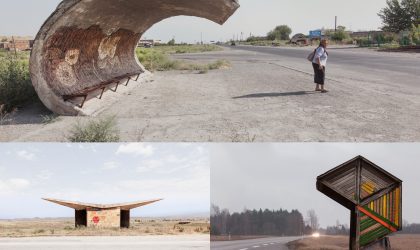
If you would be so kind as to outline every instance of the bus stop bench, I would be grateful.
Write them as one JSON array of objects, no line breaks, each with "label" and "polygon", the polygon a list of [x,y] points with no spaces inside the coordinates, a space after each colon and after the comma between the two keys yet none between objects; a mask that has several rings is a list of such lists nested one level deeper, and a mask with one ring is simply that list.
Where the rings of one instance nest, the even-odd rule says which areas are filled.
[{"label": "bus stop bench", "polygon": [[[135,80],[136,82],[139,78],[142,72],[138,72],[140,73],[132,74],[125,74],[125,75],[114,78],[113,79],[102,83],[96,86],[86,88],[75,93],[70,95],[64,95],[62,96],[65,102],[75,98],[83,98],[82,102],[78,106],[82,109],[84,105],[90,93],[91,93],[97,90],[101,90],[101,94],[99,95],[99,99],[102,99],[102,97],[106,89],[109,88],[111,91],[116,92],[122,80],[127,79],[126,84],[125,82],[124,86],[128,86],[130,80]],[[113,88],[108,87],[113,84],[117,85]],[[136,78],[134,79],[131,77],[135,76]]]}]

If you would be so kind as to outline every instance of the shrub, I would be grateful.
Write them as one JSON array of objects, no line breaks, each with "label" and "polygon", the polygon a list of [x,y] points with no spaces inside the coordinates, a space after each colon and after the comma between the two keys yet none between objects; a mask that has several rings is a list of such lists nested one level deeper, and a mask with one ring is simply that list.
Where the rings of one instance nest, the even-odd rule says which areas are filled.
[{"label": "shrub", "polygon": [[43,229],[40,229],[36,230],[32,233],[35,234],[41,234],[45,233],[45,230]]},{"label": "shrub", "polygon": [[37,96],[33,87],[31,83],[29,70],[28,61],[21,60],[8,56],[6,57],[0,57],[0,105],[4,104],[4,109],[9,112],[16,108],[20,107],[26,103],[36,100]]},{"label": "shrub", "polygon": [[107,117],[105,118],[88,122],[86,125],[82,125],[79,121],[72,129],[71,134],[68,138],[69,141],[74,142],[88,143],[95,142],[119,142],[119,132],[116,126],[115,117]]}]

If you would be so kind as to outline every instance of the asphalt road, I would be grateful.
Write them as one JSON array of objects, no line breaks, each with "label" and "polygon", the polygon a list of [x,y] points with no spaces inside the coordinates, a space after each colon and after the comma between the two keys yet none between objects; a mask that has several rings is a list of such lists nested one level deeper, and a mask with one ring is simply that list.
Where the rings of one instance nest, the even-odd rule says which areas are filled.
[{"label": "asphalt road", "polygon": [[[98,100],[104,109],[97,116],[115,116],[121,142],[143,141],[154,142],[336,142],[415,142],[420,140],[420,76],[417,72],[420,67],[420,54],[394,53],[379,52],[368,49],[330,49],[330,58],[327,68],[326,87],[330,93],[322,94],[314,91],[313,70],[306,57],[313,48],[238,47],[229,47],[223,51],[193,54],[182,54],[172,55],[176,59],[198,64],[212,62],[223,59],[230,62],[231,67],[198,74],[194,71],[180,71],[156,72],[152,81],[138,85],[127,93],[105,93],[105,98]],[[84,123],[95,117],[62,117],[46,124],[42,121],[43,113],[24,108],[11,118],[11,124],[0,126],[0,141],[14,141],[25,142],[66,141],[74,125],[79,122]]]},{"label": "asphalt road", "polygon": [[[395,57],[391,52],[370,52],[366,49],[350,48],[346,48],[342,49],[338,48],[329,48],[329,65],[336,65],[351,71],[358,72],[368,72],[372,70],[381,70],[383,75],[384,74],[392,78],[396,75],[406,74],[406,77],[398,79],[402,85],[412,85],[420,87],[420,78],[419,74],[420,66],[420,58],[415,56],[409,57]],[[301,60],[307,57],[307,56],[313,48],[300,48],[251,46],[244,46],[232,46],[231,48],[235,50],[242,50],[268,54],[279,56],[283,58],[297,59]]]},{"label": "asphalt road", "polygon": [[4,238],[0,239],[0,250],[50,250],[94,250],[98,249],[105,250],[136,250],[138,249],[169,250],[209,249],[209,236],[142,236],[140,237],[51,237],[29,238]]},{"label": "asphalt road", "polygon": [[301,239],[301,237],[275,237],[271,238],[266,238],[249,240],[229,241],[211,242],[211,250],[249,250],[253,249],[264,250],[286,250],[288,249],[286,245],[289,242],[296,240]]}]

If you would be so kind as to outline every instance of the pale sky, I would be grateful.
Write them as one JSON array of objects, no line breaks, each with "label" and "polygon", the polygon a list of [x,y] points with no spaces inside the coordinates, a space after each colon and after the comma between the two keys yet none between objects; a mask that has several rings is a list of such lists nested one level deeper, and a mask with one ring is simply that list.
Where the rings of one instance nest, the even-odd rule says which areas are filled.
[{"label": "pale sky", "polygon": [[240,212],[246,209],[297,209],[306,217],[308,210],[315,209],[320,221],[321,226],[335,225],[338,219],[340,223],[349,225],[350,211],[323,194],[316,190],[316,178],[327,171],[359,155],[363,156],[377,164],[403,181],[403,219],[413,223],[420,223],[420,190],[419,186],[420,166],[420,144],[331,144],[325,143],[315,144],[311,143],[291,144],[258,144],[214,145],[211,148],[211,202],[222,208],[226,208],[233,212]]},{"label": "pale sky", "polygon": [[41,200],[43,197],[92,203],[108,204],[164,198],[166,200],[131,211],[133,216],[148,217],[177,216],[208,216],[210,200],[210,186],[209,152],[205,146],[198,144],[95,144],[91,145],[75,144],[0,144],[0,219],[47,217],[74,217],[74,210]]},{"label": "pale sky", "polygon": [[[377,14],[386,4],[386,0],[355,0],[351,1],[335,0],[240,0],[241,7],[223,27],[209,21],[194,17],[176,17],[165,20],[157,24],[145,34],[145,37],[167,41],[174,37],[177,41],[192,42],[200,41],[202,32],[204,41],[219,40],[229,40],[235,35],[241,35],[241,31],[246,38],[251,33],[255,35],[264,35],[277,25],[286,24],[290,26],[294,33],[303,33],[307,34],[309,30],[321,28],[334,28],[334,17],[338,16],[339,24],[355,31],[362,30],[377,30],[381,25],[381,21]],[[16,0],[12,1],[0,0],[2,8],[0,19],[0,35],[35,35],[44,21],[53,11],[61,0]]]}]

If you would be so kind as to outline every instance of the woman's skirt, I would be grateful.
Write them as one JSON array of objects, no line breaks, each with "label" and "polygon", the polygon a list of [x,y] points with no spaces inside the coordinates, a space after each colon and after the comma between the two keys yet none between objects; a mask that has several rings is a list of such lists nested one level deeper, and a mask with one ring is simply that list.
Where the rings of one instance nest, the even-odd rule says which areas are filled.
[{"label": "woman's skirt", "polygon": [[314,63],[312,63],[314,70],[315,75],[314,80],[315,83],[318,84],[324,85],[325,83],[325,67],[322,67],[322,69],[320,69],[318,64]]}]

